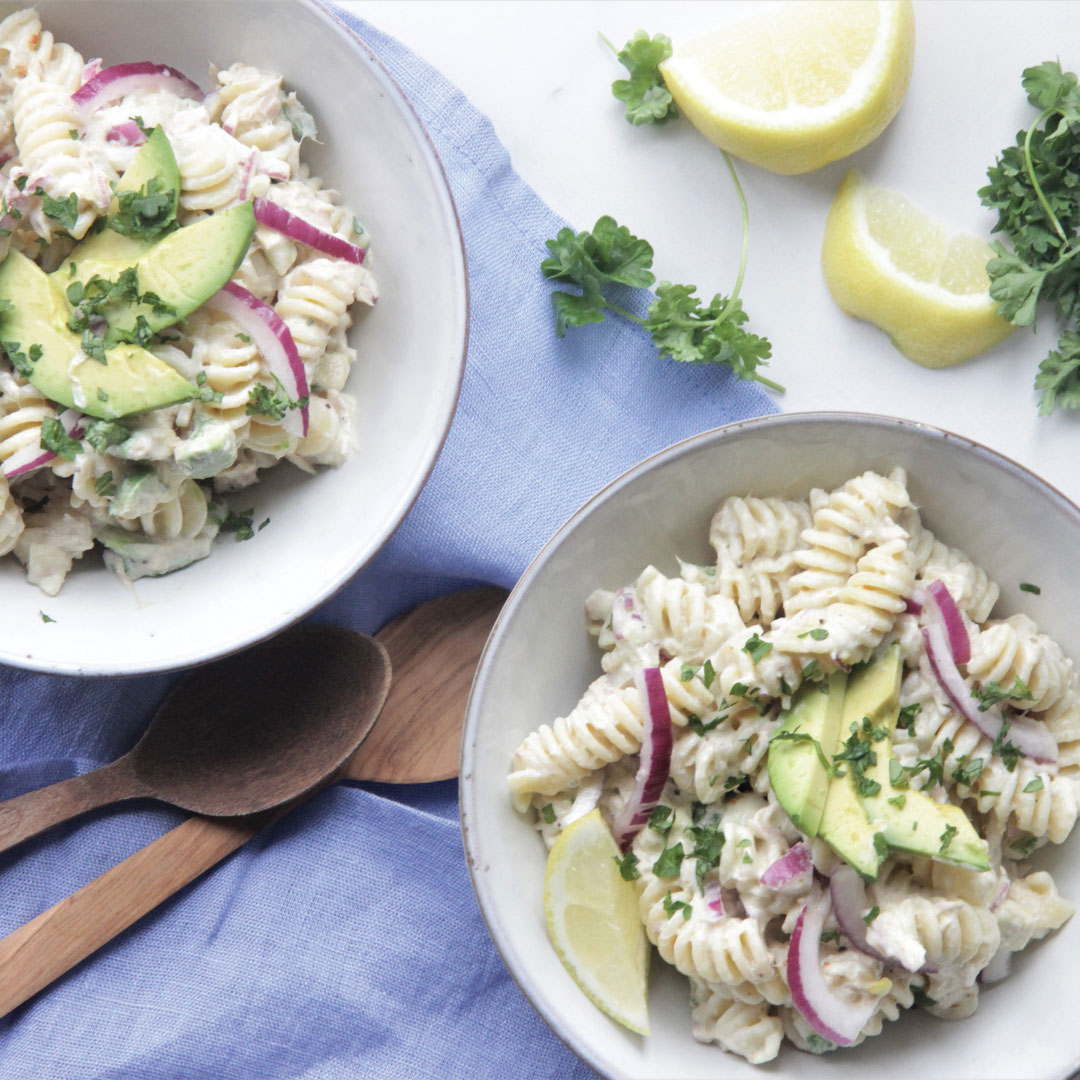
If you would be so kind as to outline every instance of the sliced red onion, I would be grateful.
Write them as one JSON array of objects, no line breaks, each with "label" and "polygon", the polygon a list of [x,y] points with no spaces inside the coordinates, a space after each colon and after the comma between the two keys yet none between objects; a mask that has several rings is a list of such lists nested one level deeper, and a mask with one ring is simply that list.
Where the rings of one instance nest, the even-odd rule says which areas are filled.
[{"label": "sliced red onion", "polygon": [[69,408],[64,410],[59,414],[58,418],[69,436],[73,438],[80,438],[83,436],[85,429],[83,422],[86,418],[81,412],[74,408]]},{"label": "sliced red onion", "polygon": [[769,865],[761,875],[761,884],[775,891],[795,894],[806,891],[813,877],[813,865],[807,845],[800,841],[793,846],[789,851]]},{"label": "sliced red onion", "polygon": [[[207,305],[221,311],[234,320],[253,341],[266,363],[271,374],[277,378],[290,399],[297,401],[308,398],[309,390],[305,369],[288,327],[275,311],[252,293],[235,282],[229,282],[207,301]],[[287,410],[281,424],[282,429],[301,437],[307,436],[309,411],[306,402],[301,408]]]},{"label": "sliced red onion", "polygon": [[837,868],[830,877],[829,888],[834,915],[842,932],[855,949],[884,963],[896,963],[870,945],[867,939],[867,925],[864,921],[864,913],[867,907],[863,880],[854,868],[846,864]]},{"label": "sliced red onion", "polygon": [[93,58],[85,63],[80,83],[80,85],[84,85],[99,74],[103,66],[103,62],[101,58]]},{"label": "sliced red onion", "polygon": [[905,604],[905,612],[909,614],[921,615],[925,600],[925,592],[920,588],[916,588],[913,592],[911,596],[906,599]]},{"label": "sliced red onion", "polygon": [[985,986],[991,985],[1004,979],[1010,974],[1013,952],[1001,946],[987,964],[978,975],[978,982]]},{"label": "sliced red onion", "polygon": [[857,1006],[845,1002],[830,990],[821,969],[820,940],[829,898],[818,892],[804,907],[800,913],[790,940],[787,961],[787,979],[794,1006],[818,1035],[839,1046],[851,1045],[875,1011],[877,1002],[872,1000]]},{"label": "sliced red onion", "polygon": [[106,142],[121,142],[130,146],[140,145],[146,141],[146,136],[142,129],[133,120],[117,125],[110,129],[106,135]]},{"label": "sliced red onion", "polygon": [[102,69],[80,87],[72,96],[73,103],[85,112],[91,112],[138,90],[167,91],[182,97],[202,100],[203,91],[182,73],[172,67],[147,61],[115,65]]},{"label": "sliced red onion", "polygon": [[660,667],[639,668],[634,676],[642,704],[643,732],[639,766],[635,778],[634,787],[625,805],[613,824],[613,835],[621,850],[626,851],[635,836],[645,824],[659,800],[668,777],[673,737],[670,711]]},{"label": "sliced red onion", "polygon": [[962,616],[946,585],[941,580],[933,580],[925,590],[925,612],[928,624],[937,624],[943,626],[954,660],[957,664],[969,663],[971,655],[970,638]]},{"label": "sliced red onion", "polygon": [[242,168],[242,177],[237,196],[239,200],[246,201],[248,195],[250,183],[258,151],[252,148],[245,163]]},{"label": "sliced red onion", "polygon": [[256,197],[253,202],[254,216],[258,222],[294,240],[332,256],[357,264],[362,264],[365,253],[362,249],[299,218],[275,203],[265,199]]},{"label": "sliced red onion", "polygon": [[1007,878],[1002,881],[993,900],[989,906],[990,912],[995,912],[1000,906],[1007,896],[1011,884]]},{"label": "sliced red onion", "polygon": [[1058,751],[1056,740],[1043,724],[1026,716],[1012,715],[1007,720],[996,706],[980,711],[977,704],[955,663],[942,626],[932,625],[923,628],[922,632],[930,664],[935,677],[956,709],[990,739],[996,741],[1004,723],[1010,724],[1006,737],[1021,753],[1040,763],[1050,763],[1057,761]]},{"label": "sliced red onion", "polygon": [[703,896],[708,909],[713,917],[718,919],[724,916],[725,912],[722,887],[718,881],[710,881],[705,886]]}]

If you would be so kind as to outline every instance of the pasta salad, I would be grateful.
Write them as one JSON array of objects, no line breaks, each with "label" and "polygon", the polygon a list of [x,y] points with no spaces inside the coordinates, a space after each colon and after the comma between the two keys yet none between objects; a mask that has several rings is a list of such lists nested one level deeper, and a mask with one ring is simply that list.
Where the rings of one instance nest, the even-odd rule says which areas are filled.
[{"label": "pasta salad", "polygon": [[[28,581],[55,595],[75,561],[100,543],[109,567],[128,579],[169,572],[207,555],[219,530],[247,538],[261,525],[249,512],[231,513],[221,496],[253,485],[262,471],[285,459],[306,472],[343,463],[351,448],[355,403],[343,388],[357,353],[346,340],[354,304],[373,305],[378,293],[367,259],[368,237],[352,210],[301,159],[302,142],[317,135],[313,118],[277,75],[240,62],[212,71],[207,93],[178,71],[152,62],[104,66],[54,38],[31,7],[0,21],[0,241],[6,254],[0,275],[32,285],[63,315],[40,335],[17,301],[26,288],[0,293],[0,320],[0,556],[11,553],[25,565]],[[120,382],[125,366],[142,373],[137,395]],[[53,351],[73,350],[62,365],[48,354]],[[164,288],[180,280],[175,298]]]},{"label": "pasta salad", "polygon": [[721,503],[710,522],[715,564],[685,564],[671,578],[652,565],[618,593],[600,589],[587,599],[586,617],[600,647],[602,672],[572,711],[529,735],[514,754],[508,781],[514,807],[530,815],[549,849],[568,826],[599,807],[620,849],[619,868],[636,891],[640,920],[655,951],[689,979],[692,1035],[759,1064],[775,1059],[784,1039],[813,1054],[856,1045],[913,1006],[952,1020],[970,1016],[982,987],[1007,975],[1011,955],[1063,925],[1074,907],[1029,859],[1045,843],[1062,844],[1075,824],[1080,802],[1080,682],[1069,657],[1024,614],[992,618],[1000,590],[981,568],[927,530],[910,498],[903,469],[886,476],[869,471],[830,491],[812,490],[808,500],[732,496]]}]

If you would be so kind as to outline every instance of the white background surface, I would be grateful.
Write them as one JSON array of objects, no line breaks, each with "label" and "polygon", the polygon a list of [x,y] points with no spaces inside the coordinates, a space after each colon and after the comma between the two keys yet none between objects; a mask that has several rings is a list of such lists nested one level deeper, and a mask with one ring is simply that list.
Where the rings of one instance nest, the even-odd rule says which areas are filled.
[{"label": "white background surface", "polygon": [[[1032,384],[1039,361],[1056,340],[1056,328],[1047,314],[1037,336],[1024,329],[986,355],[947,371],[927,371],[905,360],[875,327],[848,319],[833,305],[820,273],[820,249],[826,213],[847,166],[858,165],[874,183],[897,190],[953,228],[988,236],[995,217],[975,195],[999,151],[1036,118],[1019,85],[1022,68],[1057,58],[1070,70],[1080,69],[1080,6],[1068,2],[924,0],[916,3],[916,53],[911,87],[898,116],[878,140],[851,158],[802,176],[782,177],[736,162],[750,207],[750,253],[743,295],[751,329],[771,339],[774,354],[766,375],[788,387],[778,403],[783,410],[854,409],[928,422],[977,439],[1039,473],[1075,501],[1080,501],[1080,472],[1073,466],[1080,443],[1080,415],[1039,416]],[[493,122],[520,175],[577,229],[586,229],[606,212],[654,245],[658,278],[699,285],[701,293],[730,292],[738,267],[740,225],[738,208],[721,155],[683,119],[662,126],[635,128],[624,121],[609,84],[625,72],[598,37],[600,31],[619,47],[638,27],[682,41],[753,10],[755,3],[611,0],[354,0],[341,4],[403,41],[448,76]]]}]

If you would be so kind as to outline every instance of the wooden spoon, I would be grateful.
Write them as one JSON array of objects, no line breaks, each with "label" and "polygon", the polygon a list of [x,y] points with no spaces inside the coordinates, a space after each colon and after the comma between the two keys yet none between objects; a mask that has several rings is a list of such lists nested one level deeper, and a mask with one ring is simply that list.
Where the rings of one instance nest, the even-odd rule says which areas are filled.
[{"label": "wooden spoon", "polygon": [[152,797],[192,811],[215,816],[250,814],[295,798],[332,773],[352,754],[372,725],[385,698],[391,670],[384,648],[372,639],[326,627],[312,627],[201,667],[179,682],[164,700],[141,739],[127,754],[99,769],[0,802],[0,852],[61,822],[106,804],[138,797]]},{"label": "wooden spoon", "polygon": [[[486,587],[449,594],[423,605],[388,625],[377,637],[387,648],[396,675],[377,725],[341,770],[338,778],[390,782],[445,779],[456,774],[467,691],[489,631],[506,597],[505,589]],[[264,827],[313,794],[309,792],[283,807],[239,818],[192,817],[0,940],[0,1017],[16,1008],[242,845]],[[273,640],[287,647],[292,636],[309,631],[288,631]],[[322,703],[321,693],[311,695],[314,707]],[[198,678],[203,668],[187,678]]]}]

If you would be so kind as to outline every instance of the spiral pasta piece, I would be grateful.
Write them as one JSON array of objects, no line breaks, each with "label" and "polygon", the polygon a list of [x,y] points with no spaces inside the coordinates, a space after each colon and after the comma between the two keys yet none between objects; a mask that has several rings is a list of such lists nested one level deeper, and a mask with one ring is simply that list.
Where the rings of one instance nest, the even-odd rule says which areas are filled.
[{"label": "spiral pasta piece", "polygon": [[738,1001],[723,984],[712,984],[691,976],[691,1016],[693,1037],[702,1043],[715,1042],[724,1049],[740,1055],[752,1064],[761,1064],[773,1060],[778,1054],[783,1035],[781,1022],[766,1003],[750,1004]]},{"label": "spiral pasta piece", "polygon": [[1057,644],[1039,630],[1027,615],[1015,614],[1002,621],[989,623],[973,638],[967,671],[983,687],[992,681],[1006,691],[1011,690],[1018,679],[1024,684],[1031,697],[1019,697],[1015,701],[1018,707],[1038,712],[1048,710],[1065,696],[1073,676],[1073,666]]},{"label": "spiral pasta piece", "polygon": [[887,478],[872,472],[862,474],[829,494],[819,492],[810,499],[814,509],[812,525],[801,534],[802,545],[796,550],[795,558],[800,570],[789,581],[791,592],[785,604],[785,614],[789,617],[806,608],[821,608],[840,599],[842,589],[855,571],[858,560],[867,547],[879,539],[883,528],[895,529],[897,515],[910,504],[903,469],[897,469]]},{"label": "spiral pasta piece", "polygon": [[18,452],[34,447],[40,447],[42,422],[47,418],[55,418],[57,414],[54,406],[34,387],[23,379],[6,372],[0,371],[0,464],[5,462]]},{"label": "spiral pasta piece", "polygon": [[23,530],[22,514],[11,495],[7,479],[0,472],[0,555],[7,555],[14,547]]},{"label": "spiral pasta piece", "polygon": [[295,173],[299,166],[299,141],[293,136],[292,126],[282,109],[284,99],[281,77],[264,72],[248,64],[236,63],[217,73],[218,89],[213,93],[211,119],[219,122],[224,130],[245,146],[257,150],[276,164],[275,174],[286,179]]}]

